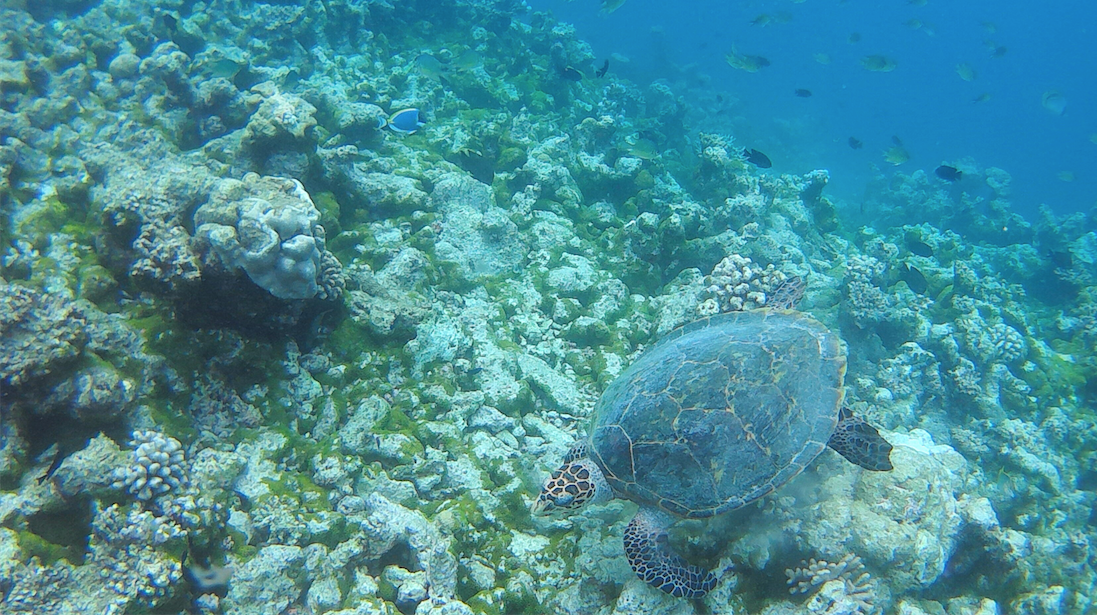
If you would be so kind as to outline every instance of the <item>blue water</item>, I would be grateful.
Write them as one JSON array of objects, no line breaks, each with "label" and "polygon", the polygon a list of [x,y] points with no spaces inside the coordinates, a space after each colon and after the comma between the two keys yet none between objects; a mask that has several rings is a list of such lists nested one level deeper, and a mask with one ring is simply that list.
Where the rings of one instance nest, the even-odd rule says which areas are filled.
[{"label": "blue water", "polygon": [[[826,0],[755,2],[630,0],[610,15],[600,15],[598,0],[528,0],[534,10],[546,10],[572,24],[600,57],[621,53],[631,61],[611,63],[612,69],[643,83],[659,78],[691,84],[693,98],[713,104],[716,94],[739,100],[730,113],[707,118],[690,129],[730,133],[745,145],[758,148],[772,157],[777,172],[802,172],[822,167],[832,171],[831,193],[855,201],[863,195],[865,182],[878,173],[909,173],[968,158],[980,167],[997,166],[1013,175],[1013,207],[1030,216],[1041,203],[1060,213],[1089,210],[1097,200],[1097,144],[1089,140],[1097,131],[1097,44],[1097,3],[1078,0],[1045,2],[930,1],[921,7],[904,1]],[[729,67],[724,58],[734,43],[741,53],[767,57],[773,64],[753,74]],[[899,66],[891,73],[870,72],[861,67],[861,58],[875,53],[895,59]],[[912,155],[910,161],[895,168],[882,158],[895,135]],[[1068,104],[1060,116],[1042,107],[1042,95],[1051,89],[1060,92]],[[782,12],[792,20],[759,27],[750,22],[763,13],[775,17]],[[955,70],[958,63],[967,63],[977,71],[973,82],[962,81]],[[1001,58],[992,58],[987,41],[1009,49]],[[864,142],[864,149],[852,150],[847,143],[852,135]],[[831,56],[830,65],[822,65],[812,57],[819,52]],[[797,87],[812,91],[810,99],[794,96]],[[917,30],[906,23],[914,18],[923,23]],[[983,93],[991,95],[986,102],[972,102]],[[861,34],[860,42],[849,43],[851,33]],[[1074,175],[1071,182],[1058,177],[1065,172]]]}]

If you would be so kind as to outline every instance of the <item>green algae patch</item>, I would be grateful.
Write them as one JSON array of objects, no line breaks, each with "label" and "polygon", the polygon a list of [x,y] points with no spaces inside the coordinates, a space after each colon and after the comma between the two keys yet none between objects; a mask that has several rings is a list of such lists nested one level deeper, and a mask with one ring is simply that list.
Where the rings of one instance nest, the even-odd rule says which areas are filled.
[{"label": "green algae patch", "polygon": [[352,366],[357,363],[356,359],[374,347],[368,343],[366,330],[352,319],[347,318],[340,323],[328,338],[325,348],[333,354],[333,358]]},{"label": "green algae patch", "polygon": [[521,491],[517,489],[499,494],[500,505],[497,512],[497,523],[507,528],[527,528],[532,527],[532,514],[522,495],[531,493],[535,495],[540,489],[540,485],[530,485],[523,482]]},{"label": "green algae patch", "polygon": [[414,432],[417,426],[403,411],[395,407],[391,407],[388,411],[374,426],[374,430],[378,432],[389,433],[410,433]]},{"label": "green algae patch", "polygon": [[321,214],[320,223],[324,228],[327,240],[331,240],[342,232],[340,221],[340,205],[333,193],[325,191],[312,196],[314,204]]},{"label": "green algae patch", "polygon": [[548,612],[538,599],[533,590],[528,584],[520,583],[506,584],[508,585],[503,595],[504,612],[508,614],[538,615],[547,614]]},{"label": "green algae patch", "polygon": [[[505,591],[501,588],[494,588],[481,591],[470,597],[465,598],[465,603],[478,615],[505,615],[504,606],[504,599]],[[461,590],[460,584],[458,590]]]},{"label": "green algae patch", "polygon": [[395,603],[397,596],[397,589],[395,585],[382,574],[377,579],[377,596],[388,603]]},{"label": "green algae patch", "polygon": [[495,162],[496,173],[503,172],[511,172],[523,166],[527,160],[527,154],[524,149],[516,147],[506,147],[500,153]]},{"label": "green algae patch", "polygon": [[[175,321],[170,321],[157,310],[140,317],[130,319],[127,323],[143,332],[149,349],[158,354],[171,358],[175,368],[191,385],[202,374],[207,373],[211,364],[222,366],[221,373],[230,385],[237,390],[243,390],[255,384],[264,384],[272,391],[278,389],[283,371],[281,364],[282,353],[274,349],[270,344],[243,337],[231,331],[216,329],[190,329]],[[224,348],[226,343],[235,343],[238,347],[231,355],[231,363],[225,364],[226,354]]]},{"label": "green algae patch", "polygon": [[44,241],[52,233],[62,232],[71,235],[84,245],[92,245],[97,227],[94,220],[95,216],[91,216],[90,222],[86,206],[64,200],[55,195],[26,206],[26,213],[21,217],[13,221],[15,233],[28,239],[40,249],[45,249]]},{"label": "green algae patch", "polygon": [[94,263],[81,266],[77,272],[76,293],[106,311],[113,311],[115,304],[114,298],[119,288],[119,283],[106,267]]},{"label": "green algae patch", "polygon": [[832,233],[838,230],[839,226],[839,220],[837,207],[827,197],[821,197],[810,203],[814,222],[820,233]]},{"label": "green algae patch", "polygon": [[[1042,400],[1053,400],[1062,399],[1069,391],[1082,399],[1086,398],[1090,389],[1097,380],[1097,367],[1084,360],[1079,361],[1078,357],[1087,357],[1093,351],[1083,348],[1081,344],[1070,344],[1052,340],[1050,344],[1051,352],[1044,352],[1045,358],[1038,363],[1038,368],[1033,370],[1019,370],[1019,375],[1030,387],[1033,395]],[[1093,397],[1094,393],[1089,393],[1088,397]]]},{"label": "green algae patch", "polygon": [[16,536],[17,544],[26,558],[37,557],[43,565],[49,566],[61,560],[65,560],[74,565],[81,565],[84,560],[84,554],[78,549],[74,547],[55,544],[30,531],[17,531]]}]

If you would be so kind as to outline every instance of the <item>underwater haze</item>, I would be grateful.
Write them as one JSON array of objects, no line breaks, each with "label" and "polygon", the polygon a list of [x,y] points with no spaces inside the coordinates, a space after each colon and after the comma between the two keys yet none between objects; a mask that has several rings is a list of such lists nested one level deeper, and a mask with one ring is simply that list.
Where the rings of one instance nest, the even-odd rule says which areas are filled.
[{"label": "underwater haze", "polygon": [[[574,24],[601,59],[617,52],[630,60],[628,64],[613,62],[613,68],[639,80],[666,79],[680,85],[701,105],[722,93],[731,112],[703,120],[713,129],[732,128],[750,146],[769,152],[779,170],[802,172],[822,165],[833,173],[832,189],[853,200],[861,198],[864,185],[879,173],[931,171],[942,163],[1001,167],[1013,176],[1013,206],[1030,214],[1042,203],[1061,213],[1089,210],[1097,201],[1097,82],[1091,76],[1097,73],[1097,5],[1078,0],[1048,2],[819,0],[727,2],[700,0],[676,3],[629,0],[607,15],[598,1],[530,0],[530,5]],[[734,44],[741,52],[767,57],[773,64],[754,73],[733,69],[723,60]],[[910,160],[895,168],[883,159],[895,134],[910,153]],[[861,58],[880,54],[896,61],[895,70],[883,73],[864,70]],[[1065,106],[1044,107],[1044,94],[1057,93]],[[847,142],[852,135],[864,143],[864,149],[852,151]],[[970,82],[957,74],[960,64],[971,68]],[[811,98],[797,98],[796,89],[810,90]]]},{"label": "underwater haze", "polygon": [[0,615],[1093,615],[1097,610],[1097,267],[1093,7],[1080,3],[998,4],[936,0],[657,3],[629,0],[0,0]]}]

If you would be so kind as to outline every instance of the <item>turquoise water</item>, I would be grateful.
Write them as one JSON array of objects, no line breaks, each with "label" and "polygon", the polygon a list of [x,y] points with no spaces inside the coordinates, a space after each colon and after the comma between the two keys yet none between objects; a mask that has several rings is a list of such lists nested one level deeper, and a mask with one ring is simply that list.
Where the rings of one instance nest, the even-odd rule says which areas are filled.
[{"label": "turquoise water", "polygon": [[[737,135],[776,157],[781,170],[802,172],[822,165],[835,173],[834,189],[855,200],[875,172],[926,170],[968,158],[980,165],[1004,168],[1015,178],[1013,200],[1019,210],[1032,213],[1042,203],[1061,213],[1089,210],[1097,197],[1097,146],[1089,139],[1097,130],[1097,91],[1089,75],[1097,71],[1097,52],[1092,44],[1094,8],[1086,2],[1059,2],[1049,5],[1014,2],[827,2],[692,2],[667,8],[666,3],[630,0],[609,15],[599,13],[599,3],[538,0],[530,4],[573,23],[600,58],[617,52],[632,60],[629,64],[614,63],[614,69],[642,80],[664,78],[681,85],[701,105],[718,93],[737,100],[731,117],[706,117],[705,124],[724,129],[733,125]],[[755,74],[732,69],[723,59],[734,43],[743,52],[767,57],[773,64]],[[912,155],[910,161],[894,170],[880,155],[891,146],[891,135],[898,135]],[[889,74],[864,71],[859,59],[876,53],[893,58],[898,66]],[[1041,98],[1048,91],[1060,92],[1067,105],[1059,115],[1043,107]],[[955,69],[965,63],[975,72],[972,81],[961,80]],[[864,149],[853,152],[846,143],[851,135],[863,141]],[[797,98],[792,92],[800,87],[812,91],[811,99]],[[814,55],[827,54],[830,64],[819,64]],[[761,16],[770,19],[765,25],[752,25]],[[1073,174],[1070,182],[1058,177],[1064,172]],[[972,102],[987,94],[986,102]],[[848,41],[855,32],[861,40]]]},{"label": "turquoise water", "polygon": [[1084,3],[1016,6],[938,2],[624,3],[605,15],[594,0],[251,1],[16,0],[0,3],[0,614],[485,614],[1040,615],[1097,613],[1097,427],[1097,220],[1094,216],[1093,9]]}]

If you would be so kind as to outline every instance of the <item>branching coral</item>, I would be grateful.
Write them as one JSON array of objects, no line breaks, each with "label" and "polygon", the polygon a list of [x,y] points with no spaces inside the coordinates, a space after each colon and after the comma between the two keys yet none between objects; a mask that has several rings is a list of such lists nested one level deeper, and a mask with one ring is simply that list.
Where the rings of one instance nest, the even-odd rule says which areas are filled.
[{"label": "branching coral", "polygon": [[72,572],[68,566],[43,566],[37,557],[32,557],[25,566],[18,566],[11,571],[8,581],[9,590],[3,600],[4,612],[13,615],[54,612],[53,609],[60,609],[65,597],[65,586],[72,582]]},{"label": "branching coral", "polygon": [[134,448],[132,455],[132,464],[127,467],[116,470],[114,487],[124,488],[140,500],[147,501],[187,484],[185,454],[179,441],[154,431],[136,430],[130,443]]},{"label": "branching coral", "polygon": [[828,584],[834,581],[841,581],[844,598],[852,603],[857,613],[868,615],[877,612],[877,582],[865,569],[860,557],[852,554],[848,554],[834,564],[823,560],[810,559],[800,567],[786,570],[791,594],[817,594]]},{"label": "branching coral", "polygon": [[97,566],[106,588],[114,595],[106,612],[113,613],[124,612],[126,605],[135,600],[141,604],[150,606],[169,594],[182,577],[182,565],[156,547],[171,540],[185,537],[186,531],[172,520],[154,515],[148,511],[124,513],[117,504],[98,512],[92,525],[93,532],[90,545],[91,559]]},{"label": "branching coral", "polygon": [[726,257],[715,266],[711,274],[706,277],[705,300],[698,309],[703,314],[737,311],[755,308],[767,305],[772,294],[788,280],[787,276],[770,264],[764,268],[752,262],[751,258],[733,254]]},{"label": "branching coral", "polygon": [[732,139],[728,136],[712,133],[699,133],[701,160],[702,164],[701,168],[703,172],[718,173],[723,173],[727,175],[732,175],[737,167],[741,168],[742,164],[733,149]]},{"label": "branching coral", "polygon": [[317,295],[320,299],[332,301],[340,300],[346,284],[346,279],[343,273],[341,264],[331,251],[326,250],[320,254],[320,262],[317,277],[318,290]]},{"label": "branching coral", "polygon": [[79,356],[89,337],[87,317],[79,306],[59,295],[38,292],[16,285],[8,284],[0,280],[0,384],[13,387],[58,371],[61,366],[72,362]]},{"label": "branching coral", "polygon": [[846,274],[845,301],[847,309],[859,327],[868,328],[878,322],[885,321],[893,306],[888,296],[875,282],[882,274],[885,268],[884,263],[872,257],[853,256],[849,259]]},{"label": "branching coral", "polygon": [[1006,324],[1001,322],[988,326],[984,320],[976,315],[958,319],[956,323],[958,331],[961,333],[964,344],[973,358],[983,365],[988,365],[994,362],[1010,363],[1025,355],[1026,349],[1024,337],[1020,332]]}]

